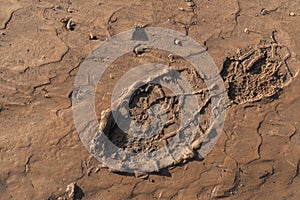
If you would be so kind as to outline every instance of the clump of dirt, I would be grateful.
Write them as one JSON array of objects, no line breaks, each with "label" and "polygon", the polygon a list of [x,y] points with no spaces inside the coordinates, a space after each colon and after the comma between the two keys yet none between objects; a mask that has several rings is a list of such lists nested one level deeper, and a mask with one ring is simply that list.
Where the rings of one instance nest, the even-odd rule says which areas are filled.
[{"label": "clump of dirt", "polygon": [[236,54],[232,54],[227,56],[223,64],[223,68],[221,72],[221,75],[226,85],[228,93],[228,96],[232,103],[240,104],[258,101],[264,98],[272,97],[278,93],[285,85],[289,83],[293,76],[288,67],[286,61],[290,56],[289,49],[285,46],[277,43],[275,39],[274,41],[261,40],[257,46],[253,47],[248,47],[243,49],[239,49]]}]

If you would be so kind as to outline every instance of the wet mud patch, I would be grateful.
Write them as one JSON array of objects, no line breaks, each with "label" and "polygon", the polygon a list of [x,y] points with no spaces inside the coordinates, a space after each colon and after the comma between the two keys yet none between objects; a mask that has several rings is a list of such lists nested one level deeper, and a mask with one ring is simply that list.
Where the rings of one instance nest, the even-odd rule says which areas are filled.
[{"label": "wet mud patch", "polygon": [[259,44],[253,47],[249,47],[242,49],[238,49],[237,53],[233,54],[227,56],[223,64],[223,68],[221,74],[228,92],[229,99],[235,104],[239,104],[255,102],[263,99],[276,96],[281,89],[289,83],[293,77],[286,62],[290,55],[290,51],[286,46],[279,44],[275,41],[261,40]]}]

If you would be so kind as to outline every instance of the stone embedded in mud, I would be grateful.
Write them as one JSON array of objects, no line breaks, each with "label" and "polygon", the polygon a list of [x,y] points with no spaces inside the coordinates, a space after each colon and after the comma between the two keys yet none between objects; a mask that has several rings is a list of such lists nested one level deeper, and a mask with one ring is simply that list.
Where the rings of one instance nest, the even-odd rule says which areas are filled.
[{"label": "stone embedded in mud", "polygon": [[89,39],[92,40],[97,40],[98,38],[95,34],[91,33],[89,35]]},{"label": "stone embedded in mud", "polygon": [[175,39],[174,42],[174,44],[178,46],[182,46],[182,43],[179,39]]},{"label": "stone embedded in mud", "polygon": [[269,13],[265,8],[263,8],[260,13],[261,15],[265,15]]},{"label": "stone embedded in mud", "polygon": [[245,33],[249,34],[250,32],[251,31],[247,28],[245,28],[244,30],[244,34]]},{"label": "stone embedded in mud", "polygon": [[144,53],[145,49],[141,46],[138,46],[134,48],[134,52],[136,55],[140,55]]},{"label": "stone embedded in mud", "polygon": [[289,16],[296,16],[296,13],[292,12],[289,12]]},{"label": "stone embedded in mud", "polygon": [[69,19],[66,23],[65,28],[66,26],[66,29],[70,31],[74,31],[75,29],[76,24],[75,23],[72,19]]}]

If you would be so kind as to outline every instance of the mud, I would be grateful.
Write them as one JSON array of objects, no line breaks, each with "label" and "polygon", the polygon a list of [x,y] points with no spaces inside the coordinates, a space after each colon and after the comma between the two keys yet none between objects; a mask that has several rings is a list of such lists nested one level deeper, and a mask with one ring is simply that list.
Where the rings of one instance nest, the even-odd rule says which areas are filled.
[{"label": "mud", "polygon": [[291,80],[295,75],[292,74],[286,62],[291,55],[289,50],[286,46],[280,45],[276,42],[274,31],[272,34],[273,41],[262,41],[256,46],[243,49],[238,49],[238,54],[229,56],[225,59],[221,73],[223,79],[227,85],[228,96],[231,101],[236,104],[253,102],[261,100],[264,98],[271,97],[278,94],[284,86],[291,82]]},{"label": "mud", "polygon": [[[187,128],[182,121],[187,120],[186,117],[182,117],[180,110],[185,108],[186,104],[190,104],[191,100],[190,96],[194,96],[199,105],[189,120],[193,123],[199,123],[196,134],[192,136],[191,142],[188,150],[164,167],[173,166],[192,158],[195,156],[193,151],[198,149],[206,136],[206,131],[209,127],[209,123],[211,118],[210,101],[209,90],[206,86],[204,81],[193,67],[171,71],[167,68],[157,69],[157,72],[149,73],[145,66],[145,74],[150,74],[145,82],[137,81],[132,83],[117,99],[112,102],[112,107],[102,111],[100,122],[100,134],[104,133],[113,144],[126,151],[137,153],[148,153],[156,151],[167,145],[176,137],[185,137],[184,134],[193,134],[189,131],[185,132],[182,130]],[[189,93],[185,88],[180,88],[180,94],[176,93],[169,88],[163,87],[165,81],[180,84],[179,78],[186,78],[188,83],[193,87]],[[102,136],[96,135],[93,140],[95,144],[91,147],[92,151],[98,154],[104,154],[105,149],[101,148],[100,153],[98,148],[100,148],[97,138]],[[128,124],[123,124],[121,129],[115,119],[119,120],[120,124],[129,117],[132,123]],[[129,101],[129,112],[127,115],[122,109]],[[156,83],[148,83],[155,80],[159,81]],[[177,62],[173,61],[174,68]],[[157,166],[161,166],[158,161]],[[177,73],[178,77],[173,74]],[[138,85],[142,85],[137,89]]]},{"label": "mud", "polygon": [[[299,25],[300,7],[296,1],[245,1],[241,0],[217,1],[181,1],[175,2],[170,0],[156,1],[99,1],[89,0],[84,2],[72,0],[66,1],[20,1],[10,0],[0,2],[0,168],[0,199],[81,199],[279,199],[298,199],[300,195],[299,184],[300,151],[299,78],[300,29]],[[146,175],[140,174],[140,178],[132,175],[112,172],[90,154],[83,145],[74,126],[71,104],[74,80],[80,64],[90,51],[95,48],[108,37],[137,26],[141,27],[148,26],[169,28],[187,34],[205,47],[218,67],[228,89],[229,105],[222,135],[213,149],[203,160],[193,160]],[[201,78],[191,70],[191,66],[170,52],[163,52],[148,49],[137,54],[133,52],[119,58],[107,70],[97,89],[96,107],[97,117],[101,120],[101,112],[110,109],[110,96],[116,83],[125,72],[138,65],[151,62],[164,64],[173,68],[189,79],[189,82],[202,86]],[[147,93],[142,86],[131,103],[132,117],[142,124],[147,124],[146,113],[141,112],[154,101],[163,106],[168,103],[172,92],[150,85]],[[108,136],[119,145],[137,151],[144,151],[149,147],[145,143],[140,150],[119,139]],[[170,125],[166,131],[170,133],[176,128],[176,120],[181,117],[179,112],[174,124]],[[197,98],[202,103],[207,96],[198,94]],[[201,125],[206,130],[205,117],[199,121]],[[209,108],[201,114],[210,118]],[[143,97],[149,102],[144,104]],[[163,91],[164,95],[155,95]],[[159,140],[152,140],[159,145]],[[71,183],[71,190],[66,190]]]}]

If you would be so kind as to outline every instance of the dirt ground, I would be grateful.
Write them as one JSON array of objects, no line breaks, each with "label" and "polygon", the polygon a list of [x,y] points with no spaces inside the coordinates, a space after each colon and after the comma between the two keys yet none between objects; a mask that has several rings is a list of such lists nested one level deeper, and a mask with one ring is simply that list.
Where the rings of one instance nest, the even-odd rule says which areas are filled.
[{"label": "dirt ground", "polygon": [[[296,1],[222,0],[196,0],[189,2],[182,0],[130,0],[89,0],[85,1],[73,0],[0,0],[0,167],[0,199],[129,199],[296,199],[300,198],[300,180],[299,176],[300,158],[300,79],[297,73],[300,68],[300,4]],[[75,77],[79,66],[85,57],[105,39],[120,32],[135,28],[135,26],[144,26],[168,28],[187,34],[199,43],[204,45],[220,70],[224,71],[224,80],[228,87],[238,88],[243,86],[242,82],[233,87],[229,85],[240,80],[226,75],[226,70],[233,70],[234,66],[225,62],[229,55],[239,55],[238,49],[255,48],[262,40],[272,40],[288,49],[289,55],[285,58],[279,55],[287,71],[274,75],[256,91],[255,86],[249,84],[249,89],[258,92],[262,91],[262,96],[253,93],[251,98],[247,96],[249,91],[233,90],[228,94],[233,103],[226,112],[226,119],[223,132],[218,142],[211,152],[201,161],[195,160],[151,174],[143,179],[130,175],[119,174],[102,167],[101,163],[91,156],[80,140],[73,121],[71,98]],[[156,52],[151,51],[137,57],[133,52],[117,62],[120,67],[113,71],[115,78],[121,75],[127,67],[150,61],[168,62]],[[100,93],[97,99],[97,115],[109,104],[109,97],[101,97],[105,93],[109,93],[113,83],[99,86]],[[255,79],[259,79],[262,71],[256,71]],[[236,98],[242,94],[246,98]],[[90,32],[94,37],[90,39]],[[262,51],[269,53],[268,49]]]}]

